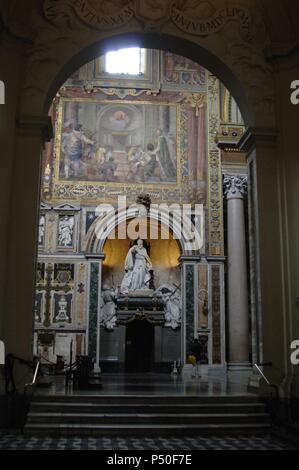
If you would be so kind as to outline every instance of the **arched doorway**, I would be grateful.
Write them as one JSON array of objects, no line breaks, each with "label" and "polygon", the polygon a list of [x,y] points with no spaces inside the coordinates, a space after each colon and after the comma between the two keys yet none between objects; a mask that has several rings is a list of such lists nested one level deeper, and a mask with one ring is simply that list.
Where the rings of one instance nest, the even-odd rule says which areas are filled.
[{"label": "arched doorway", "polygon": [[[208,243],[191,253],[183,252],[184,266],[182,282],[184,297],[184,319],[188,317],[187,327],[181,339],[182,345],[179,358],[184,364],[193,337],[200,334],[206,350],[204,360],[207,365],[225,369],[224,262],[221,165],[220,152],[214,140],[215,124],[220,127],[220,88],[216,77],[188,59],[165,52],[143,49],[148,54],[147,73],[142,76],[145,86],[137,82],[136,89],[128,89],[128,83],[134,83],[133,78],[115,76],[109,79],[105,70],[101,70],[102,58],[92,62],[93,76],[89,77],[88,67],[77,75],[71,77],[54,102],[52,116],[55,123],[55,146],[46,151],[46,160],[43,171],[44,183],[42,197],[47,204],[43,207],[43,213],[53,209],[45,206],[53,200],[62,202],[55,207],[57,228],[56,252],[63,252],[70,248],[76,253],[81,240],[67,242],[65,232],[82,233],[82,226],[76,226],[77,212],[85,197],[94,202],[106,204],[108,192],[120,195],[116,185],[125,183],[140,196],[150,182],[149,190],[156,191],[156,199],[160,201],[159,191],[165,193],[160,202],[178,202],[177,190],[181,202],[189,204],[203,202],[207,215]],[[78,294],[69,294],[69,306],[63,307],[67,303],[66,294],[53,293],[54,303],[53,323],[64,329],[64,322],[73,323],[72,303],[77,302]],[[82,352],[82,345],[88,345],[87,352],[96,351],[96,364],[100,361],[99,333],[96,344],[90,345],[89,338],[96,335],[90,328],[87,335],[89,340],[76,338],[76,351]],[[162,150],[154,154],[155,147],[162,138],[168,149],[169,159],[177,173],[172,173],[166,159],[162,165]],[[71,145],[68,141],[80,135],[80,156],[68,154],[66,149]],[[66,264],[54,259],[54,279],[58,284],[55,288],[59,291],[59,277]],[[156,170],[150,173],[148,160],[152,151]],[[249,351],[246,347],[240,365],[248,364]],[[139,121],[145,122],[145,133],[138,138],[140,131]],[[153,75],[162,60],[163,74]],[[179,106],[172,102],[173,90],[181,94],[175,98]],[[93,210],[88,205],[83,211],[83,218]],[[203,321],[204,311],[212,313],[207,321]],[[87,306],[87,318],[90,318],[89,302],[81,299]],[[143,94],[154,97],[142,101],[139,97]],[[51,312],[47,311],[48,317],[46,327],[50,326]],[[202,255],[209,266],[201,265]],[[55,154],[55,167],[51,161],[51,154]],[[73,282],[77,282],[70,269],[69,274]],[[98,196],[104,187],[107,195]],[[52,172],[54,183],[47,181]],[[205,299],[199,298],[200,293],[205,292]],[[88,123],[83,131],[81,122]],[[155,127],[159,132],[159,137],[154,133]],[[101,257],[102,250],[98,249],[97,254]],[[102,308],[98,302],[98,315]],[[81,313],[80,327],[84,318]],[[84,152],[82,142],[87,145]],[[201,275],[205,285],[201,286]],[[108,95],[109,101],[102,100]],[[98,278],[102,275],[99,267]],[[98,301],[102,298],[99,290]],[[178,359],[178,351],[173,358]],[[176,146],[172,153],[171,145]],[[119,88],[113,88],[115,82]],[[248,314],[246,306],[244,314]]]},{"label": "arched doorway", "polygon": [[[28,152],[32,151],[34,148],[37,153],[37,149],[39,138],[38,136],[37,138],[37,134],[39,134],[39,130],[38,133],[36,133],[35,137],[27,139],[26,140],[27,144],[28,144],[27,148]],[[266,311],[272,312],[275,310],[279,309],[279,305],[281,305],[281,299],[277,298],[276,301],[270,301],[271,307],[264,305],[266,309]],[[9,308],[12,312],[13,310],[17,311],[20,309],[16,308],[18,305],[18,301],[11,299],[8,300]],[[28,308],[31,303],[32,303],[28,296],[26,295],[26,291],[31,289],[27,289],[29,285],[25,287],[26,282],[24,285],[24,291],[21,297],[23,297],[27,299],[25,303]],[[170,47],[174,47],[173,51],[174,50],[178,52],[180,47],[178,44],[183,44],[184,40],[183,42],[180,37],[177,41],[172,43],[177,45],[173,46]],[[269,201],[269,200],[268,196],[265,196],[265,200],[263,199],[262,207],[264,208],[265,212],[267,212],[266,208]],[[41,101],[40,96],[45,94],[46,87],[43,88],[43,84],[40,85],[43,90],[43,91],[36,100],[40,105],[42,100]],[[266,168],[261,164],[258,170],[260,175],[266,172]],[[36,197],[36,191],[33,195],[33,193],[29,197],[28,202],[31,201],[32,205]],[[266,222],[271,224],[269,225],[275,226],[276,218],[275,220],[268,216],[268,222]],[[271,157],[273,152],[268,150],[264,152],[267,154],[267,162]],[[30,348],[28,350],[28,342],[24,337],[24,347],[27,352],[28,352]],[[31,240],[33,239],[33,232],[29,230],[28,233],[28,239]],[[23,109],[23,113],[25,109],[26,111],[26,106],[25,104],[27,99],[25,95],[24,94]],[[31,248],[30,254],[28,251],[28,256],[30,255],[31,256],[33,252],[34,245],[32,243],[31,245],[32,250]],[[12,271],[10,271],[10,280],[12,283],[13,276]],[[57,83],[61,80],[61,76],[59,71],[59,73],[57,73],[56,78],[60,76],[60,78]],[[198,50],[198,45],[196,45],[194,51],[194,52],[200,50],[199,48]],[[278,239],[276,240],[277,248],[280,244],[280,243]],[[266,256],[266,258],[270,259],[271,257],[268,252]],[[26,336],[27,338],[28,332],[28,327],[27,325],[27,330],[25,327]],[[35,166],[36,172],[35,170],[34,174],[37,175],[37,169],[38,165]],[[248,97],[248,95],[244,90],[243,97],[243,98],[247,95]],[[265,275],[263,275],[263,285],[265,282]],[[146,35],[149,39],[150,41],[151,36],[152,35]],[[231,79],[232,77],[233,79],[234,75],[231,71]],[[277,284],[279,279],[275,278],[276,279],[275,283]],[[276,251],[271,249],[270,252],[273,253]],[[52,79],[52,83],[54,83],[56,79]],[[263,235],[265,242],[267,237]],[[160,38],[162,36],[156,35],[157,38]],[[16,252],[12,257],[13,260],[16,254]],[[13,339],[11,339],[13,345],[14,344],[15,344]],[[68,66],[63,66],[60,70],[64,69],[65,71],[64,67]],[[209,51],[209,57],[211,57],[211,53]],[[269,136],[269,133],[267,137],[266,135],[266,141]],[[34,218],[33,213],[31,215],[33,219]],[[267,267],[267,263],[265,259],[265,264]],[[273,352],[270,346],[271,354]],[[252,122],[249,118],[248,122]],[[259,188],[261,184],[258,182]],[[72,51],[73,56],[75,51]],[[38,106],[37,105],[36,110],[38,110]],[[16,198],[18,193],[16,191]],[[8,325],[10,321],[11,320],[8,320]],[[257,117],[257,114],[255,114],[255,117]],[[272,175],[274,179],[276,177]],[[268,298],[267,294],[265,298]],[[13,318],[13,314],[12,316],[9,318]],[[53,89],[56,88],[55,85]],[[270,135],[270,140],[272,139]],[[273,272],[277,270],[272,270]],[[142,34],[140,34],[141,38]],[[211,46],[211,50],[213,49]],[[269,115],[272,113],[268,113]],[[25,148],[23,145],[23,149]],[[31,275],[31,279],[32,281],[32,277]],[[266,318],[270,318],[270,316]],[[89,50],[92,50],[92,46],[91,49]],[[40,106],[39,111],[41,108]],[[264,223],[266,224],[265,220]],[[209,68],[212,69],[212,67]],[[16,246],[16,244],[13,245]],[[75,56],[77,55],[76,53]],[[64,63],[66,62],[61,62]],[[69,64],[71,63],[70,61]],[[33,269],[32,272],[33,274]],[[29,278],[28,281],[29,283]],[[28,325],[28,321],[27,324]]]}]

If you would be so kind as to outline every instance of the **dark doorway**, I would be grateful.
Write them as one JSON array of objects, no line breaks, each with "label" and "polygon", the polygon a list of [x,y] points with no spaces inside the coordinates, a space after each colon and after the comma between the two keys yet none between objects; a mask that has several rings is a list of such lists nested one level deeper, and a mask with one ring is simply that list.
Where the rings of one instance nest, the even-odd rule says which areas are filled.
[{"label": "dark doorway", "polygon": [[125,368],[127,372],[149,372],[152,370],[154,354],[154,326],[146,321],[134,321],[126,325],[126,341],[125,364]]}]

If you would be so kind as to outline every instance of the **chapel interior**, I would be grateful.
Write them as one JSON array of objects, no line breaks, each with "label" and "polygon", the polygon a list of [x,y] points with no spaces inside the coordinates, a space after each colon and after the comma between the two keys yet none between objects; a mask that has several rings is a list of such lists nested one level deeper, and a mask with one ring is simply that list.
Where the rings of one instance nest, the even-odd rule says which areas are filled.
[{"label": "chapel interior", "polygon": [[[290,100],[294,80],[299,80],[298,2],[294,1],[217,0],[147,2],[138,0],[63,2],[31,0],[25,6],[6,1],[0,7],[0,79],[5,86],[5,99],[0,106],[1,171],[0,298],[0,351],[6,359],[0,367],[0,448],[2,429],[21,429],[25,435],[91,435],[130,434],[207,432],[246,432],[283,436],[295,445],[299,443],[299,359],[298,142],[298,106]],[[84,401],[96,410],[93,417],[79,409]],[[63,405],[74,410],[72,415],[63,410]],[[217,418],[217,406],[223,408]]]}]

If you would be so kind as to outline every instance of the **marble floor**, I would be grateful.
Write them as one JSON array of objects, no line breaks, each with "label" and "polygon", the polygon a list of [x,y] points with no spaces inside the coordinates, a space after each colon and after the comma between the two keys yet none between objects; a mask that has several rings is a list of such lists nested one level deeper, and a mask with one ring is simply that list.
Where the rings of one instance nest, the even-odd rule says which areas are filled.
[{"label": "marble floor", "polygon": [[108,374],[102,374],[101,379],[102,387],[98,389],[77,390],[71,385],[65,388],[64,377],[49,378],[51,384],[48,386],[41,386],[36,388],[36,394],[51,395],[69,394],[74,395],[86,394],[97,395],[134,395],[138,394],[145,395],[165,395],[188,396],[236,396],[243,395],[254,396],[253,393],[248,392],[247,388],[248,382],[248,373],[237,372],[226,374],[220,373],[206,374],[202,373],[200,378],[194,378],[189,375],[157,374],[150,373],[144,374],[124,374],[120,373]]},{"label": "marble floor", "polygon": [[97,438],[91,437],[46,437],[48,436],[35,437],[20,435],[9,435],[0,434],[0,450],[111,450],[115,451],[128,450],[140,451],[144,450],[161,451],[168,451],[189,450],[193,451],[206,450],[298,450],[298,448],[281,440],[269,435],[263,436],[240,436],[236,435],[230,436],[207,436],[159,437],[142,437],[138,438],[134,437],[129,438],[117,437],[101,437]]}]

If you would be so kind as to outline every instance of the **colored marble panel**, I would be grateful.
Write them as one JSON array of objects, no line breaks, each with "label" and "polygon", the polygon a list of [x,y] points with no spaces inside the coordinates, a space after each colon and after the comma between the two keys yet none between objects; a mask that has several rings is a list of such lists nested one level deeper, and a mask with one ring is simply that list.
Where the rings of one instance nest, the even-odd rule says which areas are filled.
[{"label": "colored marble panel", "polygon": [[98,304],[98,296],[99,274],[99,263],[91,263],[90,274],[90,288],[89,311],[89,325],[88,348],[88,355],[92,357],[92,358],[96,358],[97,329]]},{"label": "colored marble panel", "polygon": [[220,275],[220,267],[214,264],[211,269],[212,269],[212,321],[213,343],[212,350],[213,360],[213,364],[221,364],[221,298]]}]

